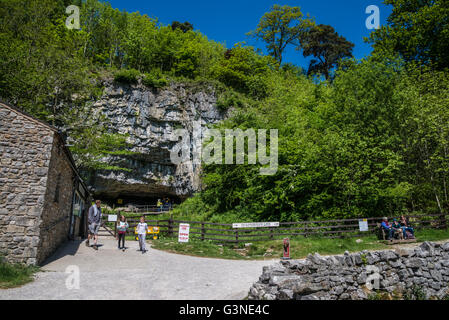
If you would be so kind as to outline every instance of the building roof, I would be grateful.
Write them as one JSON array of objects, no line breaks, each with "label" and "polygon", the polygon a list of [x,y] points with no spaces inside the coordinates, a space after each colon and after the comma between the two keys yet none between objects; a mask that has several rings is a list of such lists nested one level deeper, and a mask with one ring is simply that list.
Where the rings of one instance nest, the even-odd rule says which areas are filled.
[{"label": "building roof", "polygon": [[1,100],[0,101],[0,107],[3,107],[10,110],[14,112],[20,113],[23,116],[29,120],[38,124],[44,126],[53,131],[58,132],[60,131],[55,127],[51,125],[44,121],[37,119],[34,117],[16,107],[5,102]]},{"label": "building roof", "polygon": [[37,119],[29,114],[12,105],[0,100],[0,108],[5,108],[20,114],[29,120],[39,125],[43,126],[52,131],[58,136],[62,143],[63,149],[69,160],[71,166],[79,181],[87,192],[90,197],[90,192],[79,173],[74,160],[71,152],[65,144],[65,140],[60,130],[54,126],[47,123],[47,122]]}]

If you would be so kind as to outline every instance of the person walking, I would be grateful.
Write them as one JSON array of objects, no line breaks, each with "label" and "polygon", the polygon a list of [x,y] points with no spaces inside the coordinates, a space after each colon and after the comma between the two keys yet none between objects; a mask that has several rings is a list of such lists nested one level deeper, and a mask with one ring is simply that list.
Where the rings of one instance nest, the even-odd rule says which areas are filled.
[{"label": "person walking", "polygon": [[95,204],[91,207],[90,208],[88,212],[88,232],[89,232],[87,241],[86,242],[86,246],[90,248],[90,241],[92,237],[94,239],[94,243],[93,248],[98,251],[98,247],[97,243],[98,239],[98,234],[101,224],[102,215],[101,208],[101,202],[100,200],[96,200]]},{"label": "person walking", "polygon": [[[127,230],[129,227],[129,225],[126,220],[125,216],[121,215],[120,218],[120,220],[117,225],[118,235],[118,249],[121,250],[125,251],[125,239]],[[122,246],[121,244],[122,242]]]},{"label": "person walking", "polygon": [[145,243],[146,239],[146,235],[148,228],[148,226],[146,222],[145,224],[145,219],[143,215],[140,219],[140,223],[137,226],[137,230],[139,242],[140,252],[141,250],[142,254],[146,253],[146,247]]}]

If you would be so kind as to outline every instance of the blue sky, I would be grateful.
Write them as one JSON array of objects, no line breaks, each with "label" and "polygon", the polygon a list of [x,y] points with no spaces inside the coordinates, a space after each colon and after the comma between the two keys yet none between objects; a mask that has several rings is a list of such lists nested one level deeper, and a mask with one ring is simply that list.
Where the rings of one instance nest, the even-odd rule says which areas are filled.
[{"label": "blue sky", "polygon": [[[365,22],[369,15],[364,12],[369,5],[377,5],[380,10],[380,24],[384,25],[392,7],[383,4],[381,0],[303,0],[287,1],[253,0],[249,1],[241,0],[208,1],[204,0],[171,0],[167,1],[141,0],[109,0],[112,7],[131,12],[138,11],[143,14],[158,18],[161,23],[169,24],[173,21],[188,21],[193,24],[195,29],[200,31],[210,39],[224,44],[228,47],[232,47],[236,43],[244,41],[253,46],[264,49],[264,44],[247,37],[245,33],[255,29],[261,16],[268,11],[273,4],[299,6],[303,13],[308,13],[315,18],[318,24],[327,24],[333,26],[339,34],[355,44],[353,53],[356,58],[360,59],[371,53],[371,46],[363,42],[363,37],[368,36],[371,31],[366,28]],[[301,53],[295,51],[293,47],[287,49],[284,61],[307,67],[308,63]]]}]

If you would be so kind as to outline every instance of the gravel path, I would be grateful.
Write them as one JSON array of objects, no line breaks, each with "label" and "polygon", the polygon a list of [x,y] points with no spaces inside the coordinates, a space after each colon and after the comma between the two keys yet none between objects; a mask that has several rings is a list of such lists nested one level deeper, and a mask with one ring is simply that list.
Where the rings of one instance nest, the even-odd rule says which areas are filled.
[{"label": "gravel path", "polygon": [[[178,255],[151,249],[144,255],[137,251],[139,243],[132,241],[127,242],[128,250],[124,252],[118,250],[116,241],[111,238],[101,238],[99,242],[102,246],[96,252],[79,241],[70,242],[61,248],[56,253],[42,268],[42,272],[37,273],[35,281],[22,287],[0,291],[0,299],[29,299],[33,300],[46,299],[79,299],[83,300],[94,299],[125,299],[132,300],[137,299],[160,300],[222,300],[245,299],[252,284],[257,281],[262,272],[262,266],[273,264],[277,260],[257,261],[247,261],[201,258],[182,255]],[[71,274],[65,272],[68,266],[79,266],[80,278],[80,289],[67,289],[66,280]]]}]

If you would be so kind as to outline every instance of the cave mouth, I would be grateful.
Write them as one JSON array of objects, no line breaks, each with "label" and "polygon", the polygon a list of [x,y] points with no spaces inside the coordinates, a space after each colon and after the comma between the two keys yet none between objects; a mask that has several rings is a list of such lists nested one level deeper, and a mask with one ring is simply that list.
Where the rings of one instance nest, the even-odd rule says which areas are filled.
[{"label": "cave mouth", "polygon": [[164,198],[168,198],[171,201],[172,205],[181,204],[185,199],[180,197],[176,195],[171,194],[143,195],[145,196],[138,195],[120,194],[113,197],[106,195],[98,195],[98,199],[112,208],[134,206],[156,206],[158,199],[163,200]]}]

